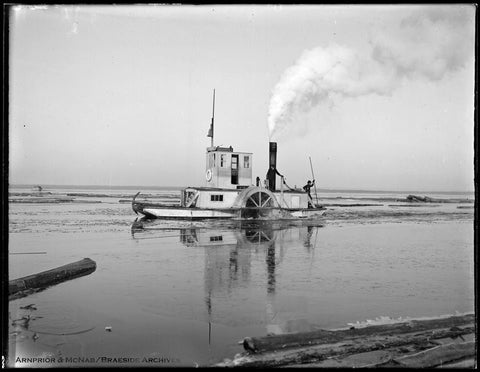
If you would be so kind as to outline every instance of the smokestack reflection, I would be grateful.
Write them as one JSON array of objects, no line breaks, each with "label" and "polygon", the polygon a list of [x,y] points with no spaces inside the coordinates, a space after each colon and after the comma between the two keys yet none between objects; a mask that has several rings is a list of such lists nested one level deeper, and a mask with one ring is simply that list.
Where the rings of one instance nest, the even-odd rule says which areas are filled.
[{"label": "smokestack reflection", "polygon": [[267,268],[267,293],[271,294],[275,293],[275,282],[276,284],[275,271],[276,266],[275,259],[275,244],[273,244],[267,248],[266,260]]}]

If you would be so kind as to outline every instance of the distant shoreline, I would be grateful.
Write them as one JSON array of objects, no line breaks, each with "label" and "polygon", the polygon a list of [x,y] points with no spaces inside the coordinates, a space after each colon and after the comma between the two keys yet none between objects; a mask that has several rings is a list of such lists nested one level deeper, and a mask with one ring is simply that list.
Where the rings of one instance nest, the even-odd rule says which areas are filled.
[{"label": "distant shoreline", "polygon": [[[42,184],[10,184],[8,188],[26,188],[31,189],[40,185],[45,191],[49,188],[78,189],[78,188],[85,189],[118,190],[139,190],[143,189],[158,190],[181,190],[186,186],[158,186],[138,185],[140,186],[130,185],[110,185],[112,186],[104,185],[64,185]],[[411,194],[443,194],[464,195],[466,194],[474,196],[476,191],[441,191],[397,190],[376,190],[354,189],[337,189],[317,188],[317,192],[328,193],[375,193],[390,194],[394,193]],[[186,185],[189,187],[195,185]]]}]

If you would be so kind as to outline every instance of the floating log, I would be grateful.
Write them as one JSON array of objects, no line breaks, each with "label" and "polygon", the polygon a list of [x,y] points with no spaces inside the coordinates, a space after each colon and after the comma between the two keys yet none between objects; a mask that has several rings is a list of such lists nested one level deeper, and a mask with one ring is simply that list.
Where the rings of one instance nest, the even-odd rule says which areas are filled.
[{"label": "floating log", "polygon": [[412,195],[408,195],[406,198],[407,201],[414,202],[432,202],[433,200],[432,198],[424,196],[423,197],[419,196]]},{"label": "floating log", "polygon": [[[422,207],[425,208],[425,205],[421,204],[396,204],[398,205],[389,204],[388,207],[396,208],[400,207],[415,208],[419,207],[422,208]],[[440,204],[431,204],[427,206],[429,207],[427,208],[438,207],[440,206]]]},{"label": "floating log", "polygon": [[408,195],[405,200],[395,200],[398,201],[405,201],[410,202],[431,203],[473,203],[473,201],[469,199],[454,198],[450,199],[431,198],[431,197],[424,196]]},{"label": "floating log", "polygon": [[65,281],[90,274],[96,270],[96,263],[89,258],[88,258],[53,269],[21,278],[9,281],[9,300],[20,298],[50,286],[58,284]]},{"label": "floating log", "polygon": [[316,206],[333,207],[357,207],[376,206],[383,206],[383,204],[377,204],[379,203],[373,204],[327,204],[329,203],[325,204],[325,203],[321,205],[316,204],[318,205]]},{"label": "floating log", "polygon": [[30,197],[26,198],[11,198],[9,199],[9,203],[68,203],[73,201],[75,199],[72,197]]},{"label": "floating log", "polygon": [[9,252],[10,255],[15,255],[32,254],[44,254],[48,253],[43,251],[41,252]]},{"label": "floating log", "polygon": [[[345,360],[349,358],[357,359],[356,366],[372,366],[413,367],[434,366],[454,362],[475,356],[475,349],[471,341],[461,343],[460,340],[464,341],[463,337],[475,336],[475,323],[474,314],[469,315],[424,321],[412,321],[408,323],[374,326],[358,329],[302,333],[283,336],[295,336],[306,337],[307,345],[302,339],[295,343],[296,347],[285,347],[278,343],[276,348],[260,353],[245,352],[236,356],[233,361],[228,360],[216,366],[269,367],[304,365],[313,364],[318,367],[333,360]],[[365,355],[372,352],[384,352],[389,357],[387,362],[368,364],[368,359]],[[320,339],[309,338],[315,333]],[[271,336],[266,338],[278,338],[278,336]],[[446,339],[450,346],[444,345]],[[363,358],[356,357],[363,353]],[[375,359],[373,353],[370,359]]]},{"label": "floating log", "polygon": [[86,193],[67,193],[66,196],[76,197],[80,196],[81,197],[115,197],[115,195],[108,194],[104,194]]},{"label": "floating log", "polygon": [[276,335],[256,338],[244,338],[243,345],[246,350],[253,352],[260,352],[269,351],[287,348],[319,344],[325,344],[345,341],[360,337],[364,337],[372,335],[382,335],[387,334],[391,335],[412,332],[423,331],[437,328],[454,327],[475,321],[472,313],[467,315],[444,318],[439,318],[428,320],[413,320],[406,323],[400,323],[372,326],[362,328],[333,331],[329,330],[321,330],[309,332]]},{"label": "floating log", "polygon": [[35,193],[29,192],[9,192],[8,196],[24,196],[22,197],[31,196],[39,196],[48,195],[52,195],[52,192],[49,192],[44,191],[40,192],[33,192]]},{"label": "floating log", "polygon": [[415,354],[402,357],[393,358],[393,362],[402,367],[415,368],[428,368],[440,366],[446,362],[462,360],[467,357],[471,357],[476,355],[475,346],[475,341],[460,343],[452,343],[445,345],[441,345]]},{"label": "floating log", "polygon": [[413,369],[428,368],[475,368],[476,364],[476,360],[475,341],[463,342],[459,343],[454,341],[447,344],[444,344],[411,354],[406,355],[402,354],[410,351],[406,347],[378,350],[365,353],[347,355],[343,357],[338,356],[330,357],[321,361],[305,364],[288,364],[289,368],[307,367],[316,368],[386,368],[409,368]]}]

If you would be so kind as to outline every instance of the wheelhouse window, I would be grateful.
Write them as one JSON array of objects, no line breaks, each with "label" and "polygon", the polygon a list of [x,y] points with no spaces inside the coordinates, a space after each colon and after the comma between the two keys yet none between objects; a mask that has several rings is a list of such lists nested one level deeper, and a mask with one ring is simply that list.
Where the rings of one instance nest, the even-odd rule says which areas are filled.
[{"label": "wheelhouse window", "polygon": [[211,242],[218,241],[223,241],[223,236],[211,236],[210,239]]},{"label": "wheelhouse window", "polygon": [[249,156],[244,156],[244,168],[250,168],[250,160]]},{"label": "wheelhouse window", "polygon": [[224,167],[225,165],[225,154],[221,154],[220,157],[220,167]]},{"label": "wheelhouse window", "polygon": [[211,197],[211,201],[223,201],[223,194],[212,194]]}]

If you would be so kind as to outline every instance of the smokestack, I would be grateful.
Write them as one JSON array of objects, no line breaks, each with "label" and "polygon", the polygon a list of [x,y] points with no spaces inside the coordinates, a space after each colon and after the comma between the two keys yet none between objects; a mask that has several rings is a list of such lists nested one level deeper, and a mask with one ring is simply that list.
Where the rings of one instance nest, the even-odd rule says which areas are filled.
[{"label": "smokestack", "polygon": [[[277,143],[275,142],[269,142],[269,169],[273,166],[274,170],[275,169],[277,168]],[[268,180],[269,184],[269,189],[271,190],[275,190],[276,186],[276,174],[273,172],[269,172],[271,173]]]},{"label": "smokestack", "polygon": [[272,167],[276,168],[277,158],[277,143],[275,142],[269,142],[269,167],[274,166]]}]

